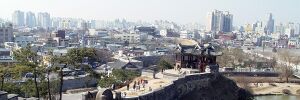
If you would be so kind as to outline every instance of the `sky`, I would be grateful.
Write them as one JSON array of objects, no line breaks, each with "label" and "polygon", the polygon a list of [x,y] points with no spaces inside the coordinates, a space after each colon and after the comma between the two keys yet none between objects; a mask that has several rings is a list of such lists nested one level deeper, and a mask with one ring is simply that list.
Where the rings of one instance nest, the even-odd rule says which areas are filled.
[{"label": "sky", "polygon": [[139,20],[151,22],[155,20],[167,20],[172,21],[183,24],[188,23],[192,23],[196,22],[205,25],[207,21],[207,13],[215,9],[223,11],[228,11],[233,14],[234,18],[233,25],[242,25],[246,23],[252,23],[258,20],[267,20],[267,14],[272,12],[276,23],[283,22],[283,23],[290,22],[300,22],[300,0],[1,0],[0,11],[0,18],[7,19],[11,19],[11,15],[15,10],[38,12],[49,12],[51,16],[58,17],[63,17],[82,18],[86,19],[107,20],[113,20],[119,18],[123,18],[130,21],[139,21]]}]

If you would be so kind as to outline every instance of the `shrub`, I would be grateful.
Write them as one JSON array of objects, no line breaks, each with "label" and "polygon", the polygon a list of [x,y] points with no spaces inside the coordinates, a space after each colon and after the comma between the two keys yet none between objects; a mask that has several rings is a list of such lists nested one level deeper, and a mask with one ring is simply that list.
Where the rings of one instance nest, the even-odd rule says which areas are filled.
[{"label": "shrub", "polygon": [[284,94],[291,94],[291,91],[287,89],[283,89],[282,92]]},{"label": "shrub", "polygon": [[140,73],[135,71],[125,70],[119,69],[115,69],[112,71],[112,75],[108,77],[101,78],[98,83],[99,86],[102,87],[109,87],[113,84],[117,85],[115,86],[118,87],[124,83],[125,81],[129,81],[134,79],[135,78],[140,76]]},{"label": "shrub", "polygon": [[270,86],[276,87],[277,85],[273,83],[269,83]]}]

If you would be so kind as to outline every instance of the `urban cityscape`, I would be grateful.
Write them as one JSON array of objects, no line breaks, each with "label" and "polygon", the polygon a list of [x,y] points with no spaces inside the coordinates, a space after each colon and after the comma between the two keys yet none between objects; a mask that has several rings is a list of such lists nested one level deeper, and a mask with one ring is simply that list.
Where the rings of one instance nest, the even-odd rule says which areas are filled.
[{"label": "urban cityscape", "polygon": [[[271,10],[258,12],[263,12],[263,16],[251,15],[254,11],[249,14],[255,21],[245,19],[238,17],[242,13],[237,13],[236,9],[231,10],[225,6],[221,9],[213,8],[205,12],[192,12],[204,14],[205,18],[195,15],[199,21],[189,21],[185,22],[164,18],[165,14],[152,20],[117,16],[110,19],[91,17],[71,16],[57,16],[57,12],[22,9],[17,7],[12,10],[8,10],[9,16],[0,10],[0,45],[0,100],[300,100],[300,71],[300,24],[300,16],[296,15],[296,19],[282,20],[281,14]],[[137,8],[133,12],[142,14],[149,13],[153,16],[160,16],[159,10],[147,11],[148,4],[136,1]],[[178,13],[187,14],[186,20],[191,15],[181,12],[182,7],[178,7]],[[299,3],[298,1],[286,0],[290,3]],[[123,9],[116,4],[110,6]],[[160,7],[161,10],[174,11]],[[174,2],[167,7],[173,8]],[[100,12],[102,17],[107,13]],[[106,3],[100,0],[96,3]],[[72,3],[62,7],[72,6]],[[84,9],[76,12],[74,7],[74,13],[78,13]],[[264,8],[271,7],[272,3]],[[73,1],[77,3],[84,1]],[[169,13],[171,18],[173,13]],[[228,2],[237,2],[232,0]],[[280,2],[275,0],[271,2]],[[146,12],[137,12],[141,10]],[[108,10],[114,11],[113,8]]]}]

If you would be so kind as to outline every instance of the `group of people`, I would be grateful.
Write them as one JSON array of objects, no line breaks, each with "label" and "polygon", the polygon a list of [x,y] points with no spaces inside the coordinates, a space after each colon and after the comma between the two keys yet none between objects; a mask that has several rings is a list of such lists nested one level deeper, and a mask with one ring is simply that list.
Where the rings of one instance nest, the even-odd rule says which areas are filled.
[{"label": "group of people", "polygon": [[[134,81],[133,88],[133,90],[137,91],[135,90],[140,90],[141,86],[143,88],[145,88],[145,86],[147,83],[147,81],[142,79],[141,79],[137,81]],[[127,90],[129,90],[129,84],[127,84]]]},{"label": "group of people", "polygon": [[[146,84],[148,84],[148,81],[143,79],[139,79],[138,81],[134,81],[132,88],[134,91],[137,91],[141,89],[142,88],[146,89],[145,88]],[[130,84],[127,84],[127,91],[131,90],[130,89]],[[123,92],[123,96],[126,97],[127,93],[125,92]],[[152,91],[152,89],[153,88],[149,87],[149,91]]]}]

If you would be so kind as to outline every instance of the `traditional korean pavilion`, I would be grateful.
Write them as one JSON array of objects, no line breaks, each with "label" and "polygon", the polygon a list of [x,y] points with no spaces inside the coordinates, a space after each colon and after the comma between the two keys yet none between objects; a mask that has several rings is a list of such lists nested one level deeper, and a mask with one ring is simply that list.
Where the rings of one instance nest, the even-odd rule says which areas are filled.
[{"label": "traditional korean pavilion", "polygon": [[178,44],[176,50],[176,63],[174,68],[178,70],[179,70],[182,68],[186,68],[199,69],[200,72],[205,72],[206,66],[219,67],[217,63],[216,65],[216,56],[218,56],[222,54],[221,52],[215,52],[214,47],[210,44],[201,44],[196,41],[187,39],[182,39]]}]

